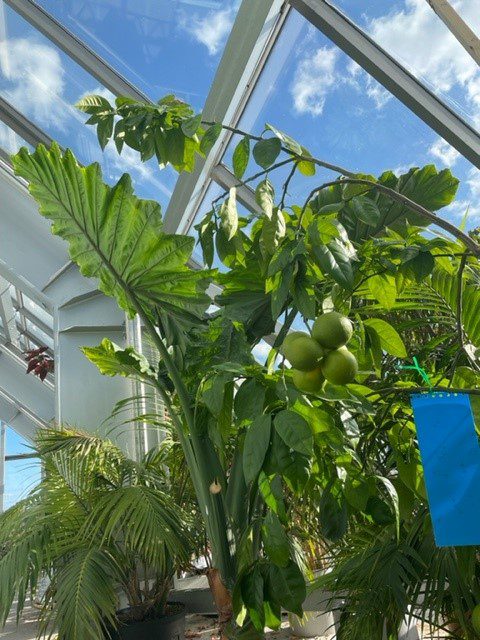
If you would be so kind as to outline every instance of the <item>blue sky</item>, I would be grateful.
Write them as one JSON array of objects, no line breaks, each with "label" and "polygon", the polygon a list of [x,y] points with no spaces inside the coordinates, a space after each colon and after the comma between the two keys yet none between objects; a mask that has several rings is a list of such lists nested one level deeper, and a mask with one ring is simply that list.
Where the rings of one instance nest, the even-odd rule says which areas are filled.
[{"label": "blue sky", "polygon": [[[24,497],[40,480],[40,468],[38,463],[34,460],[28,459],[29,460],[7,461],[5,468],[5,486],[4,505],[6,509],[11,506],[20,499]],[[26,453],[31,453],[31,449],[24,439],[11,428],[7,428],[6,435],[6,455],[12,455]]]},{"label": "blue sky", "polygon": [[[400,173],[413,166],[435,163],[439,168],[450,167],[462,182],[456,202],[441,214],[458,223],[468,207],[470,213],[469,226],[480,223],[480,172],[342,53],[343,52],[293,10],[269,60],[243,118],[242,128],[259,133],[268,121],[301,141],[314,155],[351,169],[376,174],[390,168]],[[203,105],[238,8],[238,0],[131,0],[121,3],[116,0],[36,0],[153,99],[172,92],[191,103],[199,111]],[[135,152],[126,149],[120,158],[112,145],[101,155],[93,128],[83,126],[84,117],[72,105],[86,93],[109,93],[83,70],[0,1],[0,93],[62,145],[71,147],[82,162],[101,161],[107,181],[116,181],[125,170],[131,172],[140,196],[158,199],[165,209],[177,178],[172,169],[160,172],[152,159],[146,166],[138,162]],[[424,0],[335,0],[335,4],[475,127],[480,125],[480,71]],[[454,5],[465,20],[480,34],[480,14],[477,0],[455,0]],[[9,486],[23,488],[31,473],[10,463]],[[13,152],[22,142],[0,122],[0,146]],[[309,186],[300,180],[293,194],[300,199]],[[209,200],[216,195],[212,189],[201,210],[209,210]],[[15,447],[15,437],[10,435],[11,446]]]}]

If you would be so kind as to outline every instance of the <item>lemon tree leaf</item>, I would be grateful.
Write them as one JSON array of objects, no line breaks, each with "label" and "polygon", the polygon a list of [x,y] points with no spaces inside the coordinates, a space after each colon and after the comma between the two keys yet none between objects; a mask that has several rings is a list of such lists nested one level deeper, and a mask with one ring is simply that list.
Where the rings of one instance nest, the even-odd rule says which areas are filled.
[{"label": "lemon tree leaf", "polygon": [[284,410],[277,414],[274,421],[276,431],[285,444],[292,449],[302,454],[311,455],[313,451],[313,436],[309,424],[298,413],[288,410]]},{"label": "lemon tree leaf", "polygon": [[397,290],[395,280],[393,276],[386,274],[377,274],[369,278],[368,285],[370,291],[374,298],[387,310],[391,309],[395,303],[397,295]]},{"label": "lemon tree leaf", "polygon": [[364,321],[364,325],[370,330],[374,331],[379,339],[381,348],[391,355],[404,358],[407,354],[405,346],[402,339],[394,327],[384,320],[377,318],[370,318],[365,320]]},{"label": "lemon tree leaf", "polygon": [[243,466],[245,479],[247,484],[255,479],[262,467],[269,444],[271,431],[271,417],[269,414],[257,416],[248,429],[246,434],[244,446],[243,459]]}]

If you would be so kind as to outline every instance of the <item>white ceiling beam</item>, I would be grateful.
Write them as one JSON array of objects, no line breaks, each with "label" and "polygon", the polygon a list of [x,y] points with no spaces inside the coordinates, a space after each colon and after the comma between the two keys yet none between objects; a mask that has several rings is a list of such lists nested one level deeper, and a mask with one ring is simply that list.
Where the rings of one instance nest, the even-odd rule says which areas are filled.
[{"label": "white ceiling beam", "polygon": [[[222,57],[203,110],[203,120],[220,122],[234,127],[239,122],[240,118],[284,22],[289,9],[287,0],[263,0],[259,2],[243,0]],[[197,160],[196,167],[191,174],[184,173],[179,176],[165,216],[165,229],[169,232],[184,232],[190,227],[211,181],[211,171],[220,162],[232,134],[224,129],[205,160]]]},{"label": "white ceiling beam", "polygon": [[461,17],[451,4],[446,0],[426,0],[433,10],[444,23],[450,31],[476,63],[480,66],[480,39]]}]

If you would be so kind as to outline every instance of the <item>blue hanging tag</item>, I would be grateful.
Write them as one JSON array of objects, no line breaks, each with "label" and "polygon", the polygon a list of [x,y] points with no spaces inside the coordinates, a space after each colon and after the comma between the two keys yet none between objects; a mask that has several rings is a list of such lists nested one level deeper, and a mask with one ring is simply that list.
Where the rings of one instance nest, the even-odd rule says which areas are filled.
[{"label": "blue hanging tag", "polygon": [[414,394],[411,398],[430,509],[437,546],[459,546],[480,544],[480,448],[468,394],[442,392],[438,393]]}]

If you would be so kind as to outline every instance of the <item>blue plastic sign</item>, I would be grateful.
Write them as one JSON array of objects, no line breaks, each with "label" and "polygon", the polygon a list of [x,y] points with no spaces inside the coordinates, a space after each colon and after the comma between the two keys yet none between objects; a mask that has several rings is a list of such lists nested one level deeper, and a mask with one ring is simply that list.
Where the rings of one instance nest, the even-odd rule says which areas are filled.
[{"label": "blue plastic sign", "polygon": [[444,393],[435,393],[415,394],[411,398],[418,439],[436,544],[441,547],[449,546],[480,545],[480,448],[468,394]]}]

